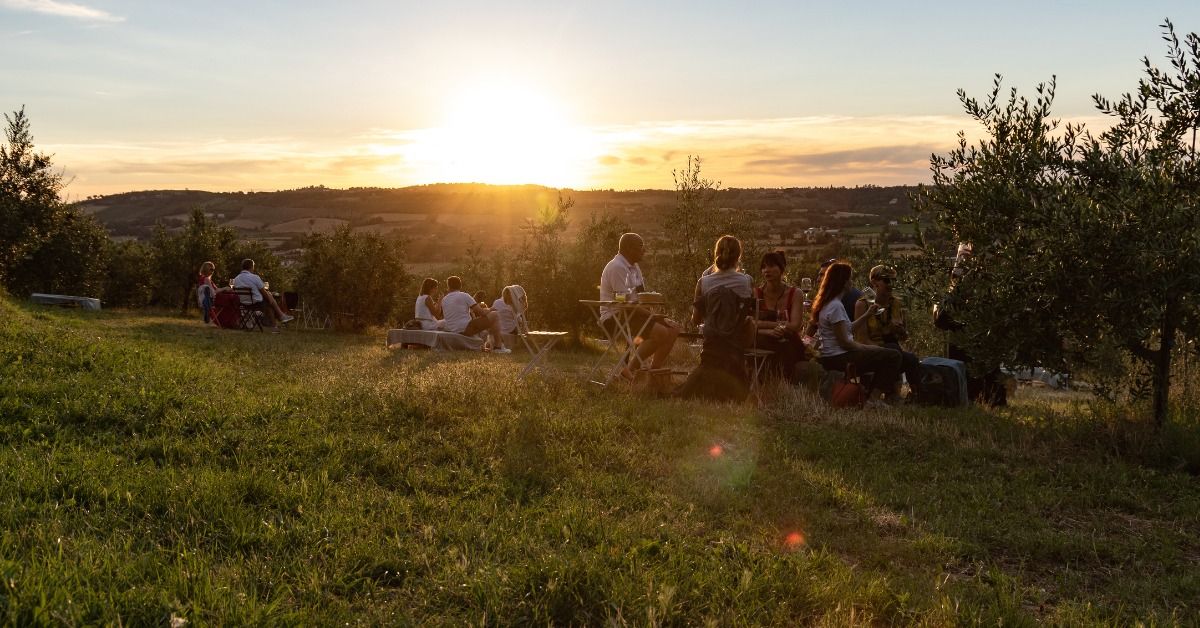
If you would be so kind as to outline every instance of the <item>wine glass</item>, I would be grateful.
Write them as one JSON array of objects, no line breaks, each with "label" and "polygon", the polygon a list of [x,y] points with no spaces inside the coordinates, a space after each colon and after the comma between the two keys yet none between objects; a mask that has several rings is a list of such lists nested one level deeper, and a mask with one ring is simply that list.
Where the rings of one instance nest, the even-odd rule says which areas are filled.
[{"label": "wine glass", "polygon": [[812,279],[808,277],[803,277],[800,282],[800,289],[804,294],[806,298],[813,288],[813,283]]},{"label": "wine glass", "polygon": [[877,296],[875,291],[872,288],[868,287],[862,291],[861,296],[868,304],[873,305],[875,304]]}]

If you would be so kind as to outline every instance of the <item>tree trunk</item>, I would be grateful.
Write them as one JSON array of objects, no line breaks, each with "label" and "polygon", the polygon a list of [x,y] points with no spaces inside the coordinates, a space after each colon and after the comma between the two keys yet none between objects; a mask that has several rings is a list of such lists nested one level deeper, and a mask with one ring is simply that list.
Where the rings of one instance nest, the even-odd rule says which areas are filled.
[{"label": "tree trunk", "polygon": [[1170,376],[1173,346],[1178,325],[1177,315],[1178,305],[1175,299],[1168,299],[1163,315],[1159,349],[1155,353],[1153,363],[1153,386],[1154,390],[1153,401],[1153,416],[1156,426],[1160,429],[1165,426],[1168,410],[1170,387]]}]

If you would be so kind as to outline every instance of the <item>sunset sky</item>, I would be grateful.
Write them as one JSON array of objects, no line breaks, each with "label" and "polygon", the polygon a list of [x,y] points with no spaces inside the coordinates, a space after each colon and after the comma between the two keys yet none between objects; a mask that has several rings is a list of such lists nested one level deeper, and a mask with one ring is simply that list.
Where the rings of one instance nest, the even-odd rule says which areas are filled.
[{"label": "sunset sky", "polygon": [[704,156],[706,174],[732,187],[917,183],[928,179],[928,155],[952,145],[958,130],[971,128],[954,95],[958,87],[983,97],[995,73],[1029,94],[1038,82],[1058,75],[1057,113],[1065,118],[1095,120],[1090,94],[1118,95],[1135,88],[1144,55],[1165,66],[1159,24],[1169,16],[1181,34],[1200,30],[1200,1],[1002,2],[577,2],[164,2],[113,0],[0,0],[0,110],[27,109],[37,144],[72,178],[69,198],[141,189],[272,190],[310,185],[391,187],[446,181],[533,183],[580,188],[671,188],[671,169],[681,167],[690,153]]}]

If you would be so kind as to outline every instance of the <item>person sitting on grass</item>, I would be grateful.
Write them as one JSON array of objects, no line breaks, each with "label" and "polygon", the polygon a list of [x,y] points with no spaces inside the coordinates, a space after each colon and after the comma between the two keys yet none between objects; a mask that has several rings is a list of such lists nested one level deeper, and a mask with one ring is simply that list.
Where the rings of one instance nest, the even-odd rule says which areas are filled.
[{"label": "person sitting on grass", "polygon": [[700,357],[700,366],[694,369],[675,394],[683,398],[701,398],[716,401],[743,401],[749,393],[748,378],[745,366],[745,350],[755,332],[747,303],[753,296],[752,278],[737,270],[742,251],[740,240],[733,236],[725,235],[718,240],[714,248],[714,271],[702,275],[696,285],[692,311],[692,323],[703,326],[703,345]]},{"label": "person sitting on grass", "polygon": [[420,324],[422,330],[442,330],[444,325],[443,313],[440,301],[439,282],[433,278],[425,278],[422,283],[419,295],[416,300],[414,317]]},{"label": "person sitting on grass", "polygon": [[[520,289],[520,286],[506,286],[502,291],[501,296],[492,303],[491,310],[499,315],[501,332],[510,335],[516,335],[518,330],[514,299],[514,288]],[[523,289],[519,297],[522,311],[528,309],[528,302]]]},{"label": "person sitting on grass", "polygon": [[249,290],[250,296],[243,295],[240,297],[243,305],[263,313],[267,318],[272,328],[272,333],[279,333],[279,323],[287,323],[295,319],[291,316],[283,313],[273,296],[265,287],[265,283],[260,276],[254,273],[256,263],[251,259],[245,259],[242,263],[242,270],[233,280],[233,288]]},{"label": "person sitting on grass", "polygon": [[[480,306],[479,311],[485,314],[491,310],[487,304],[485,291],[479,290],[472,296],[476,303]],[[473,318],[479,315],[473,311],[472,316]]]},{"label": "person sitting on grass", "polygon": [[499,315],[480,306],[473,296],[461,291],[463,281],[457,276],[452,276],[447,279],[447,293],[442,299],[441,304],[444,316],[444,330],[468,336],[474,336],[485,330],[490,335],[492,353],[507,354],[512,352],[504,345],[499,326]]},{"label": "person sitting on grass", "polygon": [[874,304],[861,316],[852,322],[849,318],[842,300],[851,287],[852,269],[848,263],[838,262],[829,266],[823,276],[813,308],[813,322],[817,325],[820,348],[818,361],[827,371],[844,371],[847,365],[853,364],[858,374],[873,373],[867,398],[871,400],[873,391],[880,391],[888,401],[894,402],[898,400],[894,395],[895,383],[898,377],[902,358],[899,351],[860,343],[854,340],[852,331],[866,325],[867,319],[881,309]]},{"label": "person sitting on grass", "polygon": [[[894,268],[884,265],[877,265],[870,270],[869,277],[870,285],[876,294],[875,305],[879,306],[875,315],[867,317],[866,324],[858,328],[855,335],[857,340],[863,344],[879,346],[900,351],[902,358],[902,370],[909,384],[911,397],[915,399],[920,393],[921,376],[920,359],[915,354],[903,350],[900,343],[908,337],[905,321],[903,305],[899,297],[893,293],[892,284],[897,275]],[[855,320],[861,318],[871,307],[865,297],[860,297],[855,306]]]}]

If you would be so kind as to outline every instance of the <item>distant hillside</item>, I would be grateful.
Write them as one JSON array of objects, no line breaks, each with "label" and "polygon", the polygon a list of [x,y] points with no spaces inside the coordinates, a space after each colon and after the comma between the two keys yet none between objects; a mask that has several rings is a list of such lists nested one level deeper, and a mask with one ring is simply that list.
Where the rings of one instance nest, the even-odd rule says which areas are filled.
[{"label": "distant hillside", "polygon": [[[299,248],[302,236],[347,224],[357,231],[368,231],[405,237],[411,242],[415,254],[432,259],[451,259],[471,239],[490,249],[513,244],[521,238],[521,228],[543,208],[554,207],[560,194],[575,201],[574,217],[617,215],[633,228],[653,236],[661,227],[661,215],[675,204],[674,190],[559,190],[538,186],[500,186],[477,184],[438,184],[400,188],[364,188],[334,189],[315,187],[273,192],[225,193],[185,190],[142,191],[90,198],[77,206],[99,218],[115,237],[147,239],[158,222],[170,228],[183,224],[193,209],[200,208],[220,223],[237,229],[244,237],[262,240],[283,253]],[[844,188],[730,189],[721,191],[716,199],[720,206],[754,213],[755,222],[779,246],[799,246],[813,242],[805,229],[850,229],[859,234],[877,234],[880,228],[911,214],[907,186]]]}]

